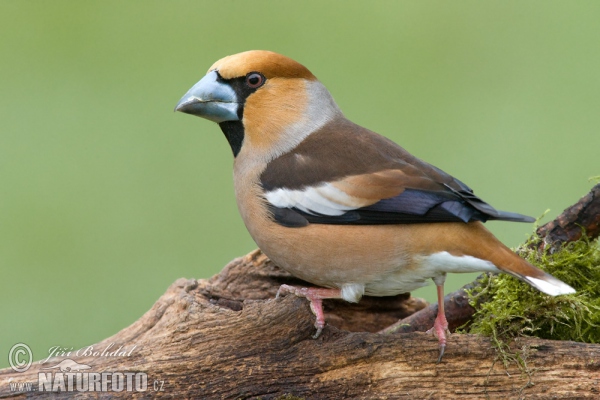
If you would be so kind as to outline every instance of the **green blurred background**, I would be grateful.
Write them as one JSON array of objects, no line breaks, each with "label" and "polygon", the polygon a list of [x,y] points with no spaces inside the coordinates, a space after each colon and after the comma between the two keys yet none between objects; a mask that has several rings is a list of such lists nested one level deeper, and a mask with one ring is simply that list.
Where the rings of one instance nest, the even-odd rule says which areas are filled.
[{"label": "green blurred background", "polygon": [[[249,49],[270,49],[299,60],[322,80],[350,119],[391,138],[415,154],[467,182],[480,196],[497,208],[539,216],[549,207],[548,221],[587,192],[593,183],[587,179],[600,173],[600,2],[594,1],[387,1],[369,2],[347,1],[104,1],[100,2],[3,0],[0,4],[0,261],[0,366],[7,366],[8,349],[19,341],[31,345],[37,360],[45,357],[50,346],[80,347],[102,340],[137,320],[178,277],[208,278],[233,259],[255,248],[238,215],[232,188],[231,152],[216,124],[172,111],[176,103],[217,58]],[[521,243],[532,229],[532,224],[488,223],[489,228],[511,247]],[[455,275],[448,280],[447,292],[467,282],[473,276]],[[432,287],[417,293],[431,301],[435,298]]]}]

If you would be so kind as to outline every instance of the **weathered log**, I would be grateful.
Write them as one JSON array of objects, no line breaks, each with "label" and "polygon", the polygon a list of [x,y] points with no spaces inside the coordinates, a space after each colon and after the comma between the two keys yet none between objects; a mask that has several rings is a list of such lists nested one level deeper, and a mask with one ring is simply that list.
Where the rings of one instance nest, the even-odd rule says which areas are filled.
[{"label": "weathered log", "polygon": [[[208,280],[181,279],[175,282],[150,310],[131,326],[93,346],[96,355],[73,354],[52,358],[43,364],[36,362],[26,372],[15,372],[10,368],[0,371],[0,397],[71,397],[67,380],[77,380],[88,373],[85,389],[89,389],[91,380],[94,391],[80,392],[74,383],[72,389],[79,397],[156,397],[223,399],[278,399],[288,395],[313,399],[364,398],[374,399],[415,398],[535,398],[600,398],[600,345],[542,340],[531,338],[518,339],[512,346],[522,352],[526,372],[515,363],[505,365],[499,361],[488,339],[474,335],[451,335],[443,362],[437,365],[438,342],[434,337],[420,332],[391,335],[375,334],[385,326],[425,308],[425,302],[405,295],[387,298],[366,298],[356,305],[334,300],[325,302],[328,324],[319,339],[312,339],[314,318],[305,299],[289,296],[278,299],[273,298],[280,284],[304,284],[278,268],[258,250],[231,262],[219,274]],[[118,380],[119,374],[136,374],[147,379],[146,391],[136,391],[135,382],[120,392],[114,391],[111,380]],[[66,359],[90,368],[84,371],[49,369]],[[90,374],[96,374],[107,387],[95,386]],[[106,356],[121,346],[123,350],[121,355]],[[27,389],[22,383],[32,383],[32,391],[22,392]],[[67,379],[61,387],[60,376]],[[600,196],[594,195],[594,205]],[[62,389],[58,393],[47,390]]]}]

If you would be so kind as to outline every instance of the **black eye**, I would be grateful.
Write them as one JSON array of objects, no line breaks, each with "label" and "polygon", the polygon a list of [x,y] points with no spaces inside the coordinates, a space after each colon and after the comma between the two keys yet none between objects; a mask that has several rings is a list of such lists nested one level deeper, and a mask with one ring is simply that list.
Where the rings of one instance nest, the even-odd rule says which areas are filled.
[{"label": "black eye", "polygon": [[263,85],[266,81],[265,77],[261,74],[257,72],[251,72],[253,73],[249,73],[246,77],[246,84],[251,88],[257,88]]}]

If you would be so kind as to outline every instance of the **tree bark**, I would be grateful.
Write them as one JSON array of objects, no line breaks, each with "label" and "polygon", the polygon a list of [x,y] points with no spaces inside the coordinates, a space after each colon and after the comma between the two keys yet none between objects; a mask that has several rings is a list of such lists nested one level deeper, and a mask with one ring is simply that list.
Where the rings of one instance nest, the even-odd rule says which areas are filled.
[{"label": "tree bark", "polygon": [[[129,327],[82,352],[97,351],[97,355],[73,354],[53,358],[42,364],[35,361],[27,371],[19,373],[9,368],[0,371],[0,397],[42,397],[65,398],[73,396],[66,385],[59,393],[46,391],[61,387],[56,377],[70,372],[50,368],[67,359],[91,368],[71,373],[76,379],[86,373],[135,373],[147,376],[146,391],[111,391],[111,383],[104,392],[101,386],[93,386],[94,392],[73,391],[80,397],[126,397],[147,398],[159,396],[178,398],[228,399],[260,398],[265,399],[291,398],[330,399],[355,398],[379,399],[516,398],[545,399],[600,398],[600,345],[524,338],[516,341],[512,348],[522,350],[524,369],[514,363],[502,364],[488,339],[474,335],[451,334],[443,361],[437,365],[438,343],[434,337],[421,332],[385,335],[375,333],[392,323],[412,315],[424,315],[433,310],[422,300],[405,295],[382,298],[364,298],[358,305],[335,300],[325,301],[327,325],[319,339],[312,339],[314,318],[306,300],[289,295],[279,299],[274,298],[280,284],[305,284],[274,265],[258,250],[233,261],[217,275],[208,280],[178,279],[145,315]],[[587,205],[562,222],[557,218],[549,232],[567,232],[566,240],[578,230],[567,228],[596,208],[600,199],[600,184],[582,199]],[[454,297],[458,310],[468,308],[464,299]],[[33,383],[32,391],[18,391],[19,384]],[[50,386],[40,384],[40,374],[54,380]],[[449,318],[451,326],[465,317],[465,313]],[[588,218],[597,228],[600,212]],[[121,346],[123,354],[107,356]],[[555,245],[556,240],[543,241]]]}]

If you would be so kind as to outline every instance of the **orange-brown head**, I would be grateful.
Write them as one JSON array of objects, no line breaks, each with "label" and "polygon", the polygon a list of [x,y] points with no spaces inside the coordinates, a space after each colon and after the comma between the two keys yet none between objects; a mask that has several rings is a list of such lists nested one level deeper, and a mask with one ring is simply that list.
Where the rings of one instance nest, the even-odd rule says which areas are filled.
[{"label": "orange-brown head", "polygon": [[310,133],[341,113],[327,90],[306,67],[287,57],[270,51],[254,50],[225,57],[215,63],[210,67],[206,76],[190,89],[177,105],[176,110],[205,118],[218,123],[225,134],[236,157],[242,151],[264,161],[273,159],[294,147]]},{"label": "orange-brown head", "polygon": [[224,79],[232,79],[244,76],[251,72],[258,71],[268,79],[277,78],[296,78],[312,80],[316,80],[316,77],[305,67],[301,64],[290,58],[274,52],[262,50],[253,50],[227,56],[219,60],[212,65],[207,72],[218,71]]}]

